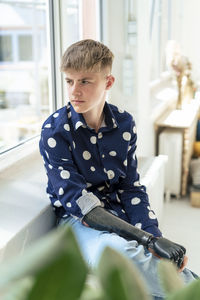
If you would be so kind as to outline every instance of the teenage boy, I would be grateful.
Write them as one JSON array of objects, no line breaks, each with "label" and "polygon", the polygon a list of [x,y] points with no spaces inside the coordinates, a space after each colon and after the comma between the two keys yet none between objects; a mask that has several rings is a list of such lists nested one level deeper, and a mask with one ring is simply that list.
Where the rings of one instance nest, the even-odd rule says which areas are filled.
[{"label": "teenage boy", "polygon": [[158,282],[156,267],[160,256],[172,260],[178,267],[187,282],[194,279],[191,273],[186,267],[185,248],[162,237],[155,214],[150,206],[147,193],[144,186],[140,184],[137,168],[136,147],[136,128],[135,123],[131,115],[106,102],[107,91],[111,89],[115,80],[111,73],[113,58],[112,52],[102,43],[92,40],[82,40],[70,46],[63,55],[61,63],[61,71],[64,71],[69,100],[68,104],[51,115],[43,124],[40,143],[40,150],[44,160],[48,178],[47,192],[55,211],[59,224],[71,224],[75,232],[85,257],[90,265],[95,266],[102,251],[106,246],[110,246],[125,254],[135,262],[146,278],[151,292],[156,297],[163,297],[163,293]]}]

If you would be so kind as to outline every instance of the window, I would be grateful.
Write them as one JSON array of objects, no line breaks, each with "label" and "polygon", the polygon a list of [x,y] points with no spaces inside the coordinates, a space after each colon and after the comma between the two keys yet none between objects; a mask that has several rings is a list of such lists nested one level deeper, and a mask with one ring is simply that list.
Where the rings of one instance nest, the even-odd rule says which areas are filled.
[{"label": "window", "polygon": [[170,26],[171,16],[171,0],[151,0],[150,13],[150,37],[151,55],[151,59],[150,80],[154,80],[160,77],[160,74],[166,70],[166,63],[165,50],[167,45],[167,41],[171,38]]},{"label": "window", "polygon": [[58,1],[50,0],[5,0],[0,2],[0,154],[1,154],[31,138],[40,134],[41,126],[44,120],[47,118],[51,111],[63,106],[66,102],[66,90],[63,85],[59,67],[60,62],[60,58],[66,48],[72,43],[86,37],[95,38],[95,33],[98,27],[96,23],[98,19],[95,18],[99,0],[62,0]]},{"label": "window", "polygon": [[48,0],[27,0],[13,1],[7,0],[0,2],[0,154],[5,151],[30,138],[39,134],[42,122],[50,114],[49,103],[49,67],[48,59],[50,55],[50,48],[47,42],[47,14]]},{"label": "window", "polygon": [[[19,35],[18,39],[19,55],[19,61],[32,61],[33,59],[32,39],[32,36],[30,35]],[[29,49],[28,51],[26,50]]]},{"label": "window", "polygon": [[12,37],[9,35],[3,35],[1,36],[0,34],[0,62],[7,61],[12,61]]}]

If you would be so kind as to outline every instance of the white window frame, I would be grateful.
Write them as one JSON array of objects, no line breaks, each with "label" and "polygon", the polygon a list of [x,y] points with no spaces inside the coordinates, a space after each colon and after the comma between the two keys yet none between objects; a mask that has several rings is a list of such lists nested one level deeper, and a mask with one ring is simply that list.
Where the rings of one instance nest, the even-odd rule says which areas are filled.
[{"label": "white window frame", "polygon": [[[50,113],[52,113],[56,110],[61,107],[65,104],[66,94],[66,89],[64,86],[64,82],[63,77],[60,71],[60,60],[63,53],[65,47],[68,46],[63,38],[65,34],[62,21],[65,17],[63,8],[66,4],[65,0],[48,0],[47,15],[47,33],[47,38],[48,48],[50,49],[49,64],[49,97]],[[10,166],[15,162],[21,160],[29,155],[33,154],[34,151],[38,151],[38,145],[40,134],[27,140],[23,141],[12,148],[5,151],[0,155],[0,171]],[[97,39],[100,39],[100,21],[98,17],[96,26],[97,30]],[[95,0],[96,2],[96,16],[99,8],[99,0]],[[79,0],[79,6],[81,1]],[[79,27],[80,33],[81,35],[81,31]],[[80,34],[80,40],[82,37]]]},{"label": "white window frame", "polygon": [[23,61],[19,59],[19,39],[18,41],[19,36],[23,36],[28,35],[33,37],[32,31],[31,29],[29,30],[25,29],[27,30],[20,30],[15,32],[8,30],[2,30],[0,35],[3,36],[9,36],[11,37],[12,47],[17,51],[13,51],[14,55],[15,54],[12,61],[0,61],[0,65],[7,65],[15,63],[27,63],[29,64],[33,62],[34,60],[34,56],[32,60]]},{"label": "white window frame", "polygon": [[[60,4],[61,0],[56,1],[48,0],[47,13],[47,41],[50,52],[48,66],[49,64],[49,96],[50,114],[58,108],[62,106],[62,100],[63,99],[62,92],[62,79],[61,74],[59,69],[61,53],[61,40],[60,21]],[[18,143],[14,147],[7,149],[0,154],[0,172],[11,166],[14,163],[31,155],[36,151],[38,151],[38,145],[40,134],[35,136]]]}]

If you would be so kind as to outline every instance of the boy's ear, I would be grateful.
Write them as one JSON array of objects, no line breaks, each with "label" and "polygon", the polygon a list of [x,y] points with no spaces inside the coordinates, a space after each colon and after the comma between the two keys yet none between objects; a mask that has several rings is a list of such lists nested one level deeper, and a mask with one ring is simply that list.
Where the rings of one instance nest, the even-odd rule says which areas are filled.
[{"label": "boy's ear", "polygon": [[106,90],[109,90],[112,86],[114,84],[115,78],[113,75],[108,75],[106,79]]}]

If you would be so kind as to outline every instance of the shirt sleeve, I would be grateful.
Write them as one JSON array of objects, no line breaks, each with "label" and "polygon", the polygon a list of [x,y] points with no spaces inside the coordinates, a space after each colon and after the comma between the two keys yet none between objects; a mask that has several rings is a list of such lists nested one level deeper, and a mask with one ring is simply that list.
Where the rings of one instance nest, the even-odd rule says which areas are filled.
[{"label": "shirt sleeve", "polygon": [[132,118],[132,124],[130,133],[131,133],[130,143],[128,148],[127,157],[127,168],[126,175],[120,183],[119,193],[122,204],[126,213],[127,214],[131,224],[151,233],[155,236],[158,237],[162,235],[158,227],[158,222],[155,214],[153,210],[151,209],[147,193],[146,192],[146,187],[140,184],[140,177],[137,168],[136,145],[137,136],[136,132],[136,128],[134,120]]},{"label": "shirt sleeve", "polygon": [[39,145],[41,155],[42,155],[47,174],[48,180],[48,185],[47,190],[50,194],[50,199],[53,206],[58,210],[62,207],[64,211],[63,215],[71,215],[76,217],[81,218],[96,206],[100,206],[101,204],[100,200],[92,193],[87,191],[87,183],[84,177],[80,173],[74,161],[73,160],[70,148],[70,142],[68,142],[63,138],[61,134],[52,132],[54,131],[49,129],[43,128]]}]

